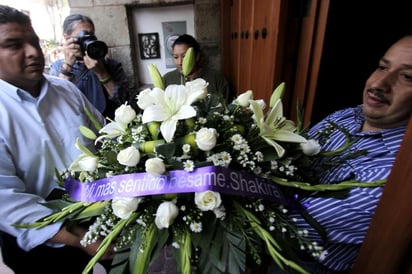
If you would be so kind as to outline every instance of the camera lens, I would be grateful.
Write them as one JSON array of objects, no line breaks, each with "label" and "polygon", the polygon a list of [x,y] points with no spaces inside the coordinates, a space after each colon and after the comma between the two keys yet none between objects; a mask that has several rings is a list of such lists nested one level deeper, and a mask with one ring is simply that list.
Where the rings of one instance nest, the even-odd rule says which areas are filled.
[{"label": "camera lens", "polygon": [[94,41],[89,41],[85,42],[85,48],[88,56],[93,59],[100,59],[104,57],[105,57],[108,52],[108,48],[106,44],[105,43],[101,41],[96,40]]}]

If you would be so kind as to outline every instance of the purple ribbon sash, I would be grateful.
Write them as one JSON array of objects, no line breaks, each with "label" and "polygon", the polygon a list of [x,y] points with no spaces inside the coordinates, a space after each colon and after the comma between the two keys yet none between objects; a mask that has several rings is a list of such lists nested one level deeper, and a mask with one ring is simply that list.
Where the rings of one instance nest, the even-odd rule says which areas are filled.
[{"label": "purple ribbon sash", "polygon": [[244,196],[251,196],[271,200],[287,206],[292,202],[283,194],[277,185],[270,180],[248,173],[217,166],[207,166],[195,169],[193,172],[187,172],[183,170],[178,170],[170,171],[168,175],[163,175],[155,177],[147,173],[141,173],[125,174],[101,179],[88,183],[83,183],[71,177],[67,178],[65,182],[66,192],[74,199],[78,201],[93,202],[111,199],[115,197],[135,197],[153,195],[181,193],[203,192],[209,190],[231,195]]}]

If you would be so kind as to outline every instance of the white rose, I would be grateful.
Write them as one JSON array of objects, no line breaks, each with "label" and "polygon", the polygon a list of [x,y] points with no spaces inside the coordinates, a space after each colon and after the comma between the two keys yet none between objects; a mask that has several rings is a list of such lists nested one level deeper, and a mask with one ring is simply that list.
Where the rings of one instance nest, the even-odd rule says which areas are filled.
[{"label": "white rose", "polygon": [[158,176],[162,174],[166,171],[166,168],[164,163],[162,159],[158,158],[151,158],[147,160],[146,159],[145,166],[146,172],[147,172],[154,176]]},{"label": "white rose", "polygon": [[235,99],[235,103],[243,107],[246,107],[250,105],[249,100],[253,99],[253,94],[252,90],[247,90],[247,91],[241,94]]},{"label": "white rose", "polygon": [[85,171],[87,171],[92,172],[96,170],[98,162],[98,158],[96,157],[85,156],[80,159],[78,163],[81,169],[82,169]]},{"label": "white rose", "polygon": [[196,80],[190,81],[185,84],[187,92],[191,94],[196,93],[197,93],[197,98],[194,100],[192,101],[195,101],[206,98],[208,94],[208,92],[207,88],[208,84],[205,80],[201,78],[197,78]]},{"label": "white rose", "polygon": [[219,208],[221,204],[221,198],[220,193],[207,190],[209,191],[201,192],[196,192],[195,195],[195,203],[200,210],[205,211],[213,210]]},{"label": "white rose", "polygon": [[129,218],[132,213],[137,209],[139,204],[142,200],[142,198],[138,197],[114,197],[112,201],[112,205],[113,213],[118,217],[122,219],[125,219]]},{"label": "white rose", "polygon": [[310,138],[307,142],[303,143],[300,144],[302,150],[305,155],[312,156],[317,154],[321,151],[321,147],[317,140],[311,139]]},{"label": "white rose", "polygon": [[115,121],[124,124],[128,124],[136,117],[136,113],[134,109],[129,105],[123,104],[115,110]]},{"label": "white rose", "polygon": [[120,151],[117,156],[117,159],[119,163],[126,166],[133,167],[137,165],[139,163],[140,159],[140,154],[139,150],[134,147],[135,146],[131,146],[127,148]]},{"label": "white rose", "polygon": [[[155,104],[156,102],[156,97],[155,99],[153,95],[153,90],[149,88],[142,90],[137,96],[137,104],[139,107],[139,108],[143,110],[150,106]],[[155,87],[154,89],[156,89]]]},{"label": "white rose", "polygon": [[98,157],[93,157],[83,154],[82,154],[75,160],[69,168],[70,170],[75,171],[85,171],[92,172],[96,170],[98,163]]},{"label": "white rose", "polygon": [[169,201],[164,201],[166,202],[161,203],[158,208],[156,213],[155,222],[156,226],[160,229],[167,228],[173,223],[179,212],[179,210],[177,206],[173,202]]},{"label": "white rose", "polygon": [[216,129],[212,128],[201,128],[196,134],[195,141],[199,149],[203,150],[204,151],[209,151],[215,147],[216,146],[217,138],[217,133]]}]

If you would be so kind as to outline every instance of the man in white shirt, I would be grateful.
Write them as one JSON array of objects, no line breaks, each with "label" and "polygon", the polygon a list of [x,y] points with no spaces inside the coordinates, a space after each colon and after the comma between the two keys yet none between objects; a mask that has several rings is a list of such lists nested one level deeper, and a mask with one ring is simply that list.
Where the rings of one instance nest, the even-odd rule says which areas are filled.
[{"label": "man in white shirt", "polygon": [[[99,242],[82,248],[80,241],[85,231],[79,227],[69,230],[61,222],[41,229],[27,229],[17,228],[13,225],[31,223],[50,214],[51,210],[41,204],[54,188],[58,187],[54,173],[55,168],[61,170],[68,167],[80,153],[74,146],[76,138],[80,138],[82,143],[92,145],[92,141],[82,137],[79,128],[80,124],[91,128],[91,122],[85,112],[86,108],[103,123],[104,119],[85,97],[79,89],[69,81],[43,74],[45,60],[40,46],[38,37],[32,28],[30,18],[22,12],[8,6],[0,5],[0,213],[0,224],[2,253],[4,262],[16,273],[81,273],[91,256],[95,255]],[[104,259],[111,259],[113,254],[106,254]],[[57,265],[58,269],[52,268]]]}]

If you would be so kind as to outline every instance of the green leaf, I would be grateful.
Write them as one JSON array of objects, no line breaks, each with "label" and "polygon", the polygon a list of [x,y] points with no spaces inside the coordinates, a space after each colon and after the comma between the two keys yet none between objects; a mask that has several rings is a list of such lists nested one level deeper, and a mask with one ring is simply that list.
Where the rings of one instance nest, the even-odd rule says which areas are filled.
[{"label": "green leaf", "polygon": [[83,145],[81,143],[79,137],[78,139],[77,137],[75,146],[82,152],[86,155],[90,157],[96,157],[90,150]]},{"label": "green leaf", "polygon": [[74,219],[83,219],[92,217],[97,216],[103,213],[104,209],[109,202],[108,200],[106,201],[101,201],[92,203],[82,210]]},{"label": "green leaf", "polygon": [[227,272],[230,273],[238,273],[243,272],[246,267],[246,241],[242,238],[242,234],[233,232],[225,231],[225,237],[228,243],[228,256],[227,263],[228,267]]},{"label": "green leaf", "polygon": [[92,258],[86,266],[82,273],[83,274],[88,274],[92,270],[94,266],[100,259],[103,256],[107,249],[122,231],[125,226],[136,219],[138,215],[137,213],[133,213],[128,219],[123,219],[118,222],[113,228],[111,232],[103,239],[98,248],[97,251],[96,255]]},{"label": "green leaf", "polygon": [[155,253],[159,251],[164,245],[165,241],[168,237],[168,230],[159,230],[153,221],[146,228],[142,233],[136,233],[136,240],[131,250],[130,255],[130,269],[131,273],[136,274],[146,274],[150,264],[153,258],[153,251],[157,249]]},{"label": "green leaf", "polygon": [[84,109],[86,113],[86,114],[91,121],[96,130],[98,131],[100,130],[102,126],[99,120],[93,115],[92,114],[89,110],[88,108],[84,108]]},{"label": "green leaf", "polygon": [[284,257],[281,252],[282,250],[281,246],[279,245],[270,233],[261,226],[258,220],[254,215],[254,214],[244,208],[240,203],[234,202],[234,205],[238,211],[243,213],[246,218],[247,218],[254,233],[260,237],[265,244],[269,254],[278,266],[282,269],[285,264],[300,273],[310,274],[303,269],[303,268],[291,260]]},{"label": "green leaf", "polygon": [[350,189],[354,187],[377,187],[382,186],[386,183],[386,179],[372,181],[370,182],[363,182],[356,180],[351,180],[343,181],[339,183],[329,184],[320,184],[312,185],[305,182],[289,181],[285,179],[273,176],[271,176],[272,181],[280,185],[296,188],[308,191],[332,191]]},{"label": "green leaf", "polygon": [[117,250],[113,260],[109,274],[123,274],[128,272],[129,264],[129,260],[130,248],[125,248],[121,250]]},{"label": "green leaf", "polygon": [[297,115],[297,123],[296,127],[297,131],[299,134],[303,133],[306,129],[308,127],[304,127],[303,123],[304,121],[304,110],[301,102],[298,99],[296,107]]},{"label": "green leaf", "polygon": [[74,203],[66,200],[58,199],[60,200],[51,200],[41,204],[55,211],[60,211],[64,209],[66,207]]},{"label": "green leaf", "polygon": [[233,231],[229,232],[222,224],[215,219],[210,222],[206,222],[208,225],[203,230],[201,235],[193,234],[193,236],[198,236],[193,240],[195,246],[199,246],[201,251],[199,260],[200,273],[211,273],[215,274],[226,273],[241,274],[245,269],[246,265],[246,256],[245,252],[246,248],[246,244],[241,233],[237,233]]},{"label": "green leaf", "polygon": [[190,274],[191,272],[191,252],[192,244],[191,238],[190,231],[186,230],[185,231],[177,230],[173,232],[175,236],[175,241],[180,244],[180,248],[174,250],[175,258],[176,256],[177,265],[179,273],[183,273]]},{"label": "green leaf", "polygon": [[156,146],[156,151],[159,155],[160,154],[167,159],[169,159],[173,158],[173,156],[176,150],[176,145],[173,143],[166,143],[164,144],[163,144]]},{"label": "green leaf", "polygon": [[[62,209],[59,211],[51,214],[35,222],[28,224],[15,224],[12,226],[19,228],[37,228],[39,229],[51,224],[59,222],[63,222],[66,220],[70,220],[76,217],[79,212],[86,206],[87,206],[86,203],[82,202],[76,202],[74,203],[70,203]],[[56,205],[60,203],[58,201],[58,203],[49,202],[47,203],[51,205],[54,204]]]},{"label": "green leaf", "polygon": [[65,181],[60,172],[57,168],[54,168],[55,175],[57,180],[58,185],[62,187],[64,187],[65,182],[63,181]]}]

